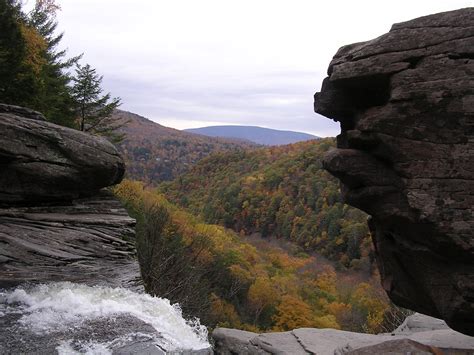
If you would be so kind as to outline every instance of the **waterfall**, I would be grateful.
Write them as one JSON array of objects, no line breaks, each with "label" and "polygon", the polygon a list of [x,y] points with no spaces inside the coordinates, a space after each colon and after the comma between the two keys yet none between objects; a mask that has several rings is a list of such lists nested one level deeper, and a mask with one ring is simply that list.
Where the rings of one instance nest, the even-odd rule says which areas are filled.
[{"label": "waterfall", "polygon": [[[68,282],[59,282],[36,285],[25,285],[9,290],[0,291],[0,318],[9,318],[10,329],[29,334],[39,339],[57,337],[56,351],[61,354],[81,353],[98,354],[111,354],[113,350],[130,344],[130,342],[152,344],[164,352],[197,351],[211,348],[207,340],[207,329],[196,320],[185,320],[178,305],[172,305],[168,300],[118,287],[90,286]],[[106,332],[110,329],[104,329],[104,324],[109,324],[109,328],[115,332],[112,337]],[[134,326],[132,320],[139,323],[138,329]],[[108,335],[101,338],[101,334]]]}]

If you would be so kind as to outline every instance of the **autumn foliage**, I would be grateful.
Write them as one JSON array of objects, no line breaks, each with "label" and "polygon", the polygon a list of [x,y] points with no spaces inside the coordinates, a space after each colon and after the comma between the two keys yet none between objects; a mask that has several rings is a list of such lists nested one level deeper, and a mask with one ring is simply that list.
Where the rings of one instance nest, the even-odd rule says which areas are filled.
[{"label": "autumn foliage", "polygon": [[317,257],[306,254],[297,249],[293,252],[286,251],[263,240],[264,246],[257,247],[235,232],[221,226],[203,223],[201,219],[193,216],[172,204],[159,192],[144,187],[143,183],[127,180],[115,188],[116,195],[123,200],[130,212],[137,220],[137,250],[146,290],[152,294],[168,298],[173,302],[178,302],[187,316],[197,316],[207,325],[213,327],[217,325],[257,331],[281,331],[301,327],[337,328],[346,330],[376,332],[384,329],[384,316],[391,308],[374,275],[370,275],[362,281],[349,272],[341,279],[330,264],[321,265]]},{"label": "autumn foliage", "polygon": [[373,262],[373,256],[366,218],[366,214],[343,203],[340,192],[338,181],[322,168],[322,158],[329,149],[336,145],[333,138],[303,142],[282,146],[215,154],[197,163],[189,173],[180,176],[172,182],[160,184],[160,189],[171,201],[182,206],[210,223],[220,224],[244,235],[257,233],[266,238],[282,238],[302,247],[306,252],[317,252],[338,263],[338,267],[360,269],[369,272]]}]

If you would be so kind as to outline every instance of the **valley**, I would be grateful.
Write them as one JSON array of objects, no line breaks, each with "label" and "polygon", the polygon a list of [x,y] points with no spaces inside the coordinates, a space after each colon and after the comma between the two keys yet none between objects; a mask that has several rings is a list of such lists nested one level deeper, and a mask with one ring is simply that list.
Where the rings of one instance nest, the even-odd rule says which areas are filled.
[{"label": "valley", "polygon": [[[188,317],[197,317],[209,327],[223,326],[254,331],[281,331],[301,327],[333,327],[345,330],[371,332],[389,331],[403,320],[404,311],[390,304],[379,283],[365,214],[342,203],[337,181],[322,169],[322,157],[334,144],[334,139],[328,138],[275,147],[241,147],[227,151],[215,150],[170,181],[155,180],[152,175],[136,175],[140,181],[126,180],[114,190],[138,221],[137,248],[146,290],[179,303]],[[295,310],[286,316],[288,307]]]},{"label": "valley", "polygon": [[324,258],[306,253],[299,247],[282,248],[275,246],[268,240],[253,236],[251,240],[231,230],[215,224],[210,224],[169,202],[164,195],[136,181],[125,180],[113,190],[124,203],[133,217],[137,219],[137,252],[146,291],[154,295],[160,295],[180,304],[186,317],[199,317],[202,323],[211,328],[219,326],[255,331],[282,331],[302,327],[333,328],[374,333],[391,330],[394,315],[399,317],[395,323],[400,322],[403,312],[390,304],[384,294],[376,274],[338,271]]},{"label": "valley", "polygon": [[283,238],[299,246],[306,251],[316,251],[336,262],[342,268],[355,267],[369,272],[373,258],[371,251],[371,243],[366,223],[367,215],[354,208],[345,205],[342,201],[338,182],[322,168],[322,159],[325,153],[334,146],[334,139],[329,138],[296,143],[291,145],[256,149],[232,153],[218,153],[200,161],[187,173],[182,175],[172,182],[162,183],[159,188],[170,200],[202,218],[207,222],[219,224],[232,229],[242,235],[258,233],[264,238],[269,237]]}]

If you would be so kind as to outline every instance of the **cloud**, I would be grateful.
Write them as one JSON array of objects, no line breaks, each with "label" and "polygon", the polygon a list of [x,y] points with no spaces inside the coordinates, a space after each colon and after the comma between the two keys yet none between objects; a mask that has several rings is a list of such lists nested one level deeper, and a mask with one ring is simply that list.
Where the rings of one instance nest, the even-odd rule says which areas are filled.
[{"label": "cloud", "polygon": [[471,0],[432,0],[384,2],[367,0],[351,1],[336,0],[327,2],[308,0],[240,0],[236,1],[206,0],[195,1],[189,0],[100,0],[62,0],[62,10],[58,18],[61,30],[65,30],[64,43],[73,55],[84,52],[84,60],[104,75],[104,88],[123,100],[123,108],[177,128],[193,127],[214,124],[248,124],[280,129],[288,129],[308,132],[322,136],[335,135],[339,132],[338,124],[315,114],[313,110],[313,95],[320,87],[330,60],[341,45],[370,39],[387,32],[392,24],[430,13],[468,6]]},{"label": "cloud", "polygon": [[137,79],[133,82],[127,77],[114,76],[106,80],[106,85],[109,90],[122,93],[123,108],[138,113],[146,112],[146,116],[164,125],[170,125],[181,129],[212,124],[230,124],[257,125],[279,129],[301,130],[324,136],[337,134],[339,126],[321,118],[317,119],[312,109],[314,89],[319,80],[314,72],[274,72],[236,77],[211,76],[204,80],[199,73],[185,78],[179,77],[162,77],[155,82]]}]

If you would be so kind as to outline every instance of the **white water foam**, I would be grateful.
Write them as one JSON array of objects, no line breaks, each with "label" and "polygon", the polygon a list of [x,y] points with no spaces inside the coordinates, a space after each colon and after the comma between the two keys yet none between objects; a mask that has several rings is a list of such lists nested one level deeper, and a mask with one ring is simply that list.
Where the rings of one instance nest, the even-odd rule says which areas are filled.
[{"label": "white water foam", "polygon": [[[147,341],[152,341],[155,339],[150,334],[136,333],[132,333],[125,336],[123,336],[107,342],[83,341],[71,340],[61,341],[59,345],[56,348],[58,355],[76,355],[80,354],[91,355],[109,355],[114,354],[112,350],[128,344],[132,341],[136,340]],[[160,348],[162,348],[162,344],[160,344]]]},{"label": "white water foam", "polygon": [[56,349],[58,351],[58,355],[84,355],[82,354],[89,355],[112,355],[113,353],[109,348],[109,344],[105,344],[99,343],[89,342],[81,345],[79,351],[75,350],[73,346],[71,345],[72,341],[71,340],[65,341],[60,344]]},{"label": "white water foam", "polygon": [[[183,319],[181,310],[178,305],[171,305],[169,300],[138,293],[122,288],[115,288],[96,286],[89,286],[67,282],[60,282],[27,287],[19,287],[12,291],[3,292],[0,299],[4,306],[20,305],[22,316],[18,321],[36,333],[45,334],[56,331],[62,330],[66,327],[73,327],[85,320],[91,320],[108,316],[129,314],[149,324],[155,328],[162,338],[156,340],[161,347],[169,351],[182,349],[193,350],[205,349],[210,347],[207,338],[207,329],[196,320],[191,322]],[[61,349],[65,350],[69,345],[64,342]]]}]

